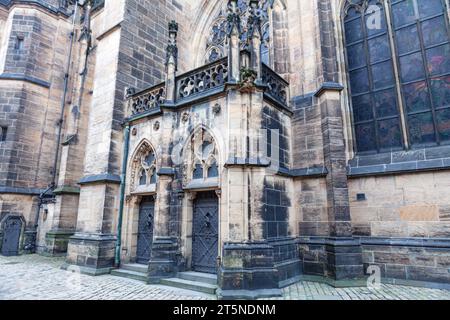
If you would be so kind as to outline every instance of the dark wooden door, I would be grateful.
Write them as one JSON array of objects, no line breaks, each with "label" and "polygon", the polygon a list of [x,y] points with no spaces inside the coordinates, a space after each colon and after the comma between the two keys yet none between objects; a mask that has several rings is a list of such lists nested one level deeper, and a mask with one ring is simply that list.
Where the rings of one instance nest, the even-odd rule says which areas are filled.
[{"label": "dark wooden door", "polygon": [[195,271],[209,273],[217,273],[218,243],[218,199],[215,192],[205,192],[203,193],[199,193],[194,203],[193,222],[193,234],[192,257],[192,269]]},{"label": "dark wooden door", "polygon": [[151,256],[151,251],[153,239],[154,219],[154,198],[144,198],[140,206],[138,227],[137,246],[137,253],[136,262],[142,264],[148,264]]},{"label": "dark wooden door", "polygon": [[20,236],[22,228],[22,220],[18,217],[9,217],[5,222],[3,236],[1,253],[5,256],[14,256],[19,255],[19,248]]}]

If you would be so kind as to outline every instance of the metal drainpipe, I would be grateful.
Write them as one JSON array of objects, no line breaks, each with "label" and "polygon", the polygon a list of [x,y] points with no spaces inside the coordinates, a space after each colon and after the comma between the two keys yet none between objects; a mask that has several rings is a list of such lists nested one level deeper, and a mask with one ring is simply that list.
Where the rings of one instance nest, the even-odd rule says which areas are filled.
[{"label": "metal drainpipe", "polygon": [[75,7],[72,22],[72,30],[70,36],[70,40],[69,53],[66,67],[64,71],[65,72],[64,77],[64,89],[62,98],[61,103],[61,110],[60,117],[58,123],[58,133],[57,138],[56,151],[54,161],[52,182],[55,186],[56,184],[57,167],[61,145],[62,124],[63,125],[67,93],[68,89],[69,75],[70,66],[72,61],[72,56],[73,46],[75,34],[75,25],[76,19],[78,12],[78,0],[75,3]]},{"label": "metal drainpipe", "polygon": [[37,245],[37,233],[39,224],[40,212],[45,195],[51,190],[53,190],[56,186],[57,165],[58,163],[61,139],[62,127],[64,117],[65,107],[65,103],[67,95],[68,87],[69,71],[71,62],[73,45],[75,32],[75,25],[76,19],[78,12],[78,4],[79,0],[75,1],[75,7],[72,20],[72,30],[70,36],[70,43],[69,54],[66,67],[64,77],[64,87],[63,96],[61,102],[61,111],[60,118],[58,122],[58,132],[57,139],[56,150],[53,168],[53,172],[52,181],[49,187],[44,192],[39,195],[39,200],[38,205],[36,210],[34,228],[35,236],[34,243],[29,245],[33,248],[28,247],[24,249],[36,250]]},{"label": "metal drainpipe", "polygon": [[124,208],[125,196],[126,179],[128,158],[129,150],[130,124],[126,122],[124,132],[124,148],[122,165],[122,169],[120,191],[120,202],[118,220],[117,233],[117,237],[115,249],[115,267],[120,267],[121,261],[120,253],[121,253],[122,229]]}]

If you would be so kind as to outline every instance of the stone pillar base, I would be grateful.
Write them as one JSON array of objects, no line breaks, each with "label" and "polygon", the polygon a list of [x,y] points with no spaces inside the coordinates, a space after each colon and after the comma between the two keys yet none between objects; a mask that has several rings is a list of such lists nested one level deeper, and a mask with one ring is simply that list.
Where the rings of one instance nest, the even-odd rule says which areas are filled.
[{"label": "stone pillar base", "polygon": [[281,296],[282,292],[279,288],[279,275],[274,263],[274,251],[273,247],[264,243],[229,243],[224,245],[223,252],[223,256],[219,270],[218,279],[219,287],[218,296],[222,299],[253,299],[267,297]]},{"label": "stone pillar base", "polygon": [[346,281],[356,282],[365,278],[362,257],[362,248],[360,242],[353,238],[328,238],[325,248],[327,256],[327,272],[326,276],[332,280],[341,282]]},{"label": "stone pillar base", "polygon": [[179,270],[178,262],[179,258],[178,249],[178,245],[176,239],[171,237],[156,237],[153,242],[152,247],[151,260],[150,258],[148,273],[148,284],[156,284],[160,283],[161,279],[175,277]]},{"label": "stone pillar base", "polygon": [[308,237],[299,239],[300,258],[303,264],[303,272],[301,279],[307,281],[316,281],[326,283],[335,287],[363,286],[367,285],[362,258],[362,248],[360,243],[357,239],[351,238]]},{"label": "stone pillar base", "polygon": [[113,235],[101,234],[96,234],[76,233],[74,236],[70,237],[67,254],[66,263],[63,267],[63,269],[74,271],[78,271],[85,274],[94,275],[106,274],[110,272],[114,265],[115,243],[117,238]]},{"label": "stone pillar base", "polygon": [[58,257],[65,256],[67,252],[70,237],[74,235],[74,231],[62,230],[51,230],[46,235],[46,241],[45,239],[46,244],[39,254],[46,256],[54,257]]}]

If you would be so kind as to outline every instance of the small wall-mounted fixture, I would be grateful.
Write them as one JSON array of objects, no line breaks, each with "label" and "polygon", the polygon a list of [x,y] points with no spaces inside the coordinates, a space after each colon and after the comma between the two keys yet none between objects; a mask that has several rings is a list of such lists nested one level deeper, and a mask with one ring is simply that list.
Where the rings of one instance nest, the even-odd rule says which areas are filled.
[{"label": "small wall-mounted fixture", "polygon": [[365,201],[367,200],[366,195],[365,193],[358,193],[357,196],[357,201]]},{"label": "small wall-mounted fixture", "polygon": [[136,136],[137,134],[137,128],[134,127],[131,132],[133,136]]}]

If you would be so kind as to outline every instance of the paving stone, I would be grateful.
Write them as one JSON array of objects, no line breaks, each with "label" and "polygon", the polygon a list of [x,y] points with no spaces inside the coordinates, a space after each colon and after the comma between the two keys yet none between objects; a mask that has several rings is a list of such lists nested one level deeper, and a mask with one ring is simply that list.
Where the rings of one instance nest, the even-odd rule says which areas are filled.
[{"label": "paving stone", "polygon": [[[71,300],[202,300],[215,299],[214,296],[191,291],[156,285],[148,285],[142,282],[131,279],[122,278],[106,275],[94,277],[72,273],[60,269],[65,259],[44,257],[36,255],[27,255],[16,257],[6,257],[0,256],[0,300],[14,300],[18,299],[31,300],[54,300],[58,299]],[[383,284],[378,288],[366,288],[362,287],[348,288],[334,288],[326,284],[302,281],[283,289],[283,296],[263,300],[401,300],[450,300],[450,291],[443,290]]]}]

